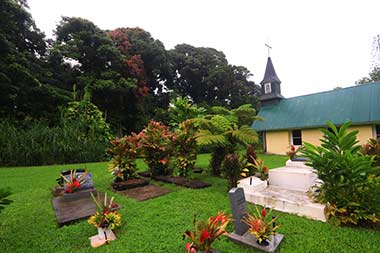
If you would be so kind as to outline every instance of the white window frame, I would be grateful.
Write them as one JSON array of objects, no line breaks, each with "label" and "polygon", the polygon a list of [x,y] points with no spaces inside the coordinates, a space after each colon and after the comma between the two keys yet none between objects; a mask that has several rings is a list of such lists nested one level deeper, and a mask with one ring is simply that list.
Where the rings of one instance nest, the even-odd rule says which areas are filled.
[{"label": "white window frame", "polygon": [[264,93],[267,94],[272,92],[271,85],[271,83],[265,83],[264,86]]},{"label": "white window frame", "polygon": [[[301,146],[302,146],[302,130],[300,129],[294,129],[290,130],[290,139],[291,145],[298,146],[296,147]],[[301,144],[294,144],[293,137],[293,131],[300,131],[300,136]]]}]

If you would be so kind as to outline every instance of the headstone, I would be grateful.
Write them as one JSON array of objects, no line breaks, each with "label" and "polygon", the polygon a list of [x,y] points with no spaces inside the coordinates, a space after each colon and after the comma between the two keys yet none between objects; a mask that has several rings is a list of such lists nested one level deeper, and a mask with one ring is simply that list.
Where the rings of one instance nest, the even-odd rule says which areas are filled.
[{"label": "headstone", "polygon": [[246,202],[243,188],[233,188],[229,191],[230,201],[231,206],[234,222],[235,231],[234,229],[235,234],[240,235],[244,235],[244,233],[246,233],[248,229],[248,225],[242,222],[242,219],[246,216],[248,211],[246,206]]},{"label": "headstone", "polygon": [[278,246],[282,240],[284,236],[278,233],[272,236],[271,240],[268,240],[268,246],[259,245],[256,238],[248,231],[248,225],[240,221],[246,216],[248,211],[246,205],[245,197],[243,188],[232,188],[229,192],[230,199],[232,212],[234,220],[234,224],[235,228],[233,232],[229,236],[229,240],[230,240],[239,244],[251,247],[267,252],[275,252]]}]

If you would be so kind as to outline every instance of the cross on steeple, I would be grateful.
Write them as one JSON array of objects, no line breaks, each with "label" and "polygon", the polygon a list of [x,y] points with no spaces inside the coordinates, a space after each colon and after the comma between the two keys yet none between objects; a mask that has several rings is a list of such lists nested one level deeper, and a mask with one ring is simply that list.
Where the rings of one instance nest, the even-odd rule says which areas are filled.
[{"label": "cross on steeple", "polygon": [[272,48],[269,44],[265,43],[265,45],[268,49],[268,57],[270,57],[270,51]]}]

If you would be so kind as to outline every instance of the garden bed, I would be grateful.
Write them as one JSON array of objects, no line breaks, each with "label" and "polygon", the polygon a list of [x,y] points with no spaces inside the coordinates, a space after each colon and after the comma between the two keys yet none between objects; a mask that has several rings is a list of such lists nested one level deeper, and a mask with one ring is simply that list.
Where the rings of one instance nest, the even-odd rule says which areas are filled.
[{"label": "garden bed", "polygon": [[209,187],[212,185],[210,183],[206,183],[201,181],[188,179],[184,177],[178,176],[154,176],[153,179],[167,183],[170,183],[185,187],[187,188],[198,189]]},{"label": "garden bed", "polygon": [[117,192],[129,197],[133,198],[139,201],[143,201],[161,196],[165,195],[171,192],[170,190],[165,188],[154,185],[146,185],[146,186],[130,189],[122,191]]},{"label": "garden bed", "polygon": [[130,179],[126,181],[114,182],[112,184],[112,188],[117,191],[121,191],[134,188],[139,187],[145,186],[149,184],[149,181],[146,180],[141,178],[133,178],[135,179]]}]

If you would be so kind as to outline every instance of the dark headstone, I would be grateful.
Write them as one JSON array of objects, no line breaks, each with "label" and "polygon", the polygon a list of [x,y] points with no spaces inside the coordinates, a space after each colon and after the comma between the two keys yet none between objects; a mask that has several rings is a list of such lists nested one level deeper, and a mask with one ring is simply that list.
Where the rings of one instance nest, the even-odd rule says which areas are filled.
[{"label": "dark headstone", "polygon": [[234,232],[238,235],[243,235],[248,229],[248,225],[242,222],[242,219],[246,216],[248,211],[246,206],[246,202],[243,188],[233,188],[229,191],[230,201],[231,206],[234,222],[234,228],[235,226]]}]

